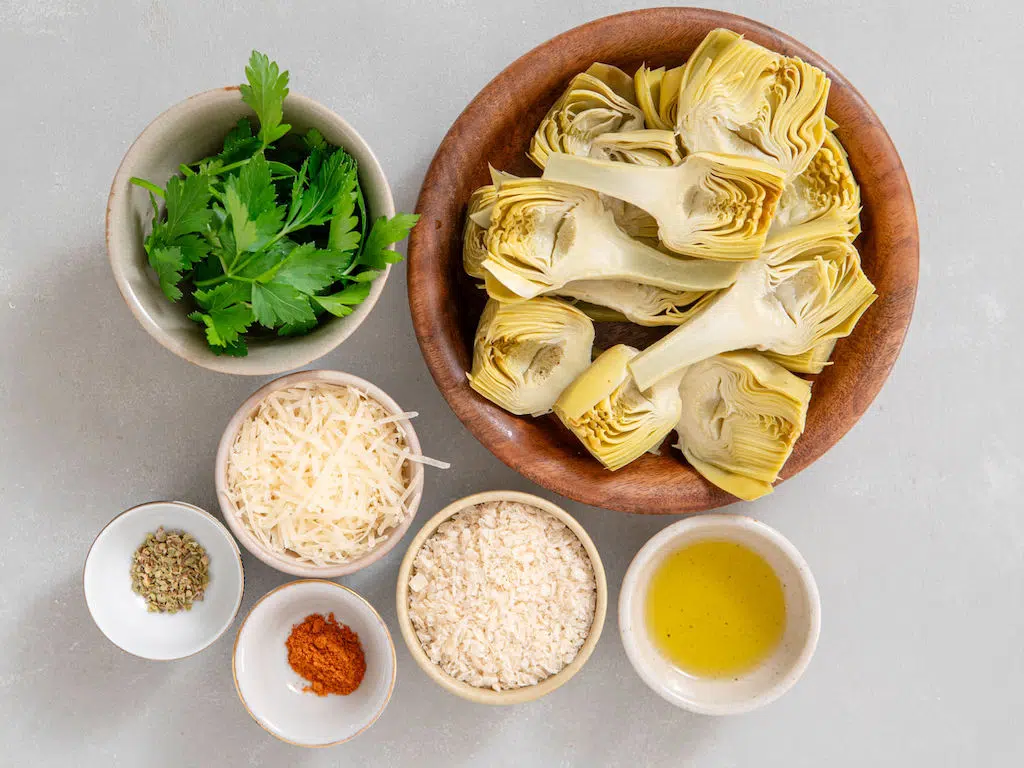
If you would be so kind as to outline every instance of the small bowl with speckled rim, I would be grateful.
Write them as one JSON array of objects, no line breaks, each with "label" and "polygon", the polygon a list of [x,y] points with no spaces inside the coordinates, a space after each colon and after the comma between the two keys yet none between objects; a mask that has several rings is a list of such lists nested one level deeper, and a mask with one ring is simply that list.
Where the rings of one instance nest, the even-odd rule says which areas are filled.
[{"label": "small bowl with speckled rim", "polygon": [[[807,667],[815,650],[820,630],[820,601],[817,586],[808,565],[793,544],[776,530],[750,517],[723,514],[711,514],[684,519],[665,528],[649,540],[634,557],[623,580],[619,598],[619,630],[627,656],[645,684],[673,705],[701,714],[712,715],[738,714],[760,708],[779,698],[795,684]],[[751,671],[737,677],[717,678],[700,678],[684,672],[667,660],[652,643],[646,625],[646,594],[652,574],[665,557],[685,546],[701,540],[725,540],[744,545],[763,557],[778,575],[782,585],[786,608],[786,624],[781,641],[771,656]]]},{"label": "small bowl with speckled rim", "polygon": [[[89,550],[83,570],[83,586],[87,607],[96,625],[110,641],[127,653],[150,660],[167,661],[191,656],[210,646],[226,632],[237,614],[244,590],[243,568],[237,544],[222,523],[206,511],[188,503],[173,501],[155,501],[133,507],[117,515],[100,531]],[[132,590],[130,572],[133,554],[143,543],[147,535],[162,527],[168,531],[184,531],[198,541],[209,557],[209,582],[202,600],[195,601],[191,609],[172,614],[149,612],[144,598]]]},{"label": "small bowl with speckled rim", "polygon": [[[143,243],[153,215],[148,193],[128,181],[135,176],[161,185],[178,172],[180,163],[191,163],[219,151],[229,130],[243,117],[253,117],[251,109],[243,102],[237,85],[203,92],[172,106],[148,125],[127,151],[111,185],[107,206],[106,225],[107,251],[117,286],[136,319],[155,340],[179,357],[210,370],[241,375],[272,375],[299,368],[329,353],[349,337],[367,317],[382,293],[391,265],[372,284],[368,297],[348,317],[325,319],[311,334],[283,339],[271,334],[250,341],[247,357],[218,356],[207,345],[202,327],[186,317],[191,310],[187,298],[173,304],[163,293],[148,263]],[[315,126],[331,144],[345,148],[358,162],[360,183],[371,217],[395,216],[393,197],[386,176],[369,145],[350,124],[324,105],[292,92],[284,102],[284,119],[299,133]]]},{"label": "small bowl with speckled rim", "polygon": [[[296,576],[314,578],[335,578],[353,573],[375,562],[386,555],[404,536],[417,512],[422,497],[424,477],[423,466],[418,462],[409,462],[411,474],[409,482],[414,488],[408,502],[408,513],[402,522],[378,541],[374,549],[362,556],[342,564],[317,565],[301,561],[296,554],[288,552],[280,553],[272,551],[259,541],[242,519],[227,493],[227,471],[231,450],[239,430],[264,398],[274,392],[298,385],[319,382],[350,387],[361,391],[377,402],[392,416],[405,412],[387,393],[368,381],[344,372],[328,370],[311,370],[298,372],[275,379],[257,390],[245,400],[229,421],[220,441],[215,461],[215,482],[218,501],[226,523],[239,542],[256,557],[274,569]],[[421,454],[420,443],[409,418],[398,420],[404,432],[410,453],[417,455]]]},{"label": "small bowl with speckled rim", "polygon": [[[369,602],[349,588],[331,581],[314,579],[294,581],[270,591],[255,604],[238,629],[232,659],[232,669],[236,690],[243,705],[257,723],[275,737],[290,744],[306,747],[324,747],[342,744],[361,734],[377,721],[389,702],[394,689],[397,667],[395,649],[389,630],[380,615]],[[325,616],[332,613],[339,623],[349,626],[358,636],[366,660],[366,672],[358,687],[351,694],[319,696],[304,689],[308,683],[293,670],[288,661],[286,643],[293,627],[315,612]]]},{"label": "small bowl with speckled rim", "polygon": [[[552,502],[534,495],[515,491],[492,491],[479,493],[454,501],[426,522],[409,546],[399,570],[396,597],[398,621],[403,638],[414,660],[431,679],[447,691],[472,702],[490,705],[518,704],[536,700],[564,685],[583,667],[595,649],[601,634],[607,610],[607,581],[599,553],[591,538],[576,519]],[[440,525],[461,511],[480,504],[503,501],[519,503],[536,508],[564,523],[578,538],[589,558],[594,571],[596,586],[596,600],[595,611],[589,634],[573,661],[553,675],[531,686],[498,691],[476,687],[451,677],[429,659],[418,639],[409,614],[409,583],[415,558],[421,547]]]}]

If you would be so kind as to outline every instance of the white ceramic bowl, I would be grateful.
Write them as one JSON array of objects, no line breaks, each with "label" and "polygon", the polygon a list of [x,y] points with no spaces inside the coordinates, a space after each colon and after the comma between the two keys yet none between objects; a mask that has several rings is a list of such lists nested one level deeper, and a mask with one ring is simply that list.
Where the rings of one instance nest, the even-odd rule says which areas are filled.
[{"label": "white ceramic bowl", "polygon": [[[646,684],[670,703],[697,713],[713,715],[735,714],[752,710],[772,702],[792,687],[807,667],[816,647],[820,628],[820,604],[818,591],[809,567],[794,546],[778,532],[763,523],[747,517],[721,514],[712,514],[688,518],[672,524],[651,538],[635,556],[624,577],[619,600],[619,628],[628,658]],[[654,570],[666,556],[691,543],[707,539],[735,541],[762,555],[782,581],[786,608],[786,625],[782,640],[773,655],[754,670],[737,678],[712,679],[690,676],[671,664],[653,645],[646,628],[645,609],[647,587]]]},{"label": "white ceramic bowl", "polygon": [[[190,656],[208,647],[226,631],[236,616],[243,594],[243,571],[238,546],[221,523],[204,510],[186,503],[158,501],[134,507],[120,514],[104,527],[93,542],[86,559],[83,578],[87,607],[98,628],[116,645],[130,654],[153,660],[172,660]],[[155,531],[161,526],[168,530],[185,531],[200,543],[209,556],[209,584],[201,601],[194,602],[191,610],[173,614],[149,613],[144,598],[132,592],[130,572],[132,555],[143,543],[147,534]]]},{"label": "white ceramic bowl", "polygon": [[[410,482],[415,488],[409,500],[409,513],[403,522],[377,543],[374,549],[362,557],[340,565],[314,565],[300,561],[298,557],[288,553],[280,554],[267,549],[251,532],[243,522],[227,494],[227,470],[229,455],[240,427],[264,398],[270,393],[304,383],[323,382],[353,387],[362,391],[378,402],[392,415],[404,412],[402,408],[380,388],[365,380],[344,372],[325,370],[300,371],[275,379],[254,392],[239,408],[228,423],[220,441],[215,461],[215,482],[219,504],[226,523],[242,545],[261,561],[278,570],[296,576],[319,578],[335,578],[353,573],[379,560],[395,546],[409,528],[421,501],[424,471],[421,463],[411,462],[412,475]],[[398,422],[404,429],[410,451],[415,454],[421,453],[420,442],[409,419],[403,419]]]},{"label": "white ceramic bowl", "polygon": [[[325,580],[302,580],[286,584],[268,593],[256,603],[238,631],[233,654],[233,673],[237,692],[244,706],[260,726],[279,739],[298,746],[315,747],[331,746],[350,740],[370,727],[381,715],[391,697],[396,677],[395,649],[387,627],[377,611],[363,598],[345,586]],[[320,696],[302,690],[308,683],[290,668],[285,644],[293,626],[300,623],[310,614],[319,613],[325,616],[333,612],[338,622],[347,625],[358,635],[366,660],[366,673],[359,687],[352,694]]]},{"label": "white ceramic bowl", "polygon": [[[602,631],[607,609],[607,581],[600,556],[593,542],[582,526],[570,514],[546,499],[530,494],[513,491],[494,491],[475,494],[453,502],[427,521],[410,544],[399,570],[396,596],[398,620],[402,635],[414,660],[431,679],[447,691],[472,702],[493,705],[519,704],[538,699],[562,686],[580,671],[595,649]],[[446,673],[427,656],[418,639],[409,614],[409,582],[415,557],[421,547],[441,524],[462,510],[484,503],[500,501],[516,502],[538,508],[564,523],[577,536],[590,559],[594,571],[596,586],[596,606],[590,633],[573,661],[558,672],[532,686],[501,691],[479,688],[457,680]]]},{"label": "white ceramic bowl", "polygon": [[[142,241],[150,228],[152,212],[148,194],[128,181],[133,175],[162,185],[186,162],[193,162],[221,150],[225,135],[241,117],[253,117],[236,86],[203,92],[169,108],[149,125],[129,148],[113,180],[107,205],[106,228],[107,249],[116,282],[131,311],[151,336],[166,348],[188,361],[215,371],[251,375],[272,375],[301,367],[333,350],[354,332],[371,311],[383,289],[390,267],[373,282],[368,297],[347,318],[329,318],[308,335],[286,339],[271,337],[250,342],[248,357],[217,356],[207,346],[202,327],[186,318],[190,310],[185,299],[173,304],[164,296],[148,264]],[[389,184],[369,145],[345,120],[323,105],[292,92],[285,101],[284,118],[298,132],[315,126],[331,144],[345,148],[358,162],[360,182],[371,217],[392,216],[396,213]]]}]

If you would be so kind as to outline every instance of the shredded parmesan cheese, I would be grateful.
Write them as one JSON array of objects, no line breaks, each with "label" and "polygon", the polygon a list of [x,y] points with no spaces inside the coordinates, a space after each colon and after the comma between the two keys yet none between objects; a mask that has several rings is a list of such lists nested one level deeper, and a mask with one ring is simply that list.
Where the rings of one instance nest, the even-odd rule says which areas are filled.
[{"label": "shredded parmesan cheese", "polygon": [[415,490],[410,461],[446,466],[410,452],[402,422],[416,413],[392,414],[361,390],[332,383],[301,384],[269,394],[240,427],[227,462],[227,494],[242,522],[265,547],[279,554],[290,552],[304,562],[321,565],[345,563],[365,555],[381,543],[409,514],[408,503]]},{"label": "shredded parmesan cheese", "polygon": [[520,503],[502,502],[479,505],[460,512],[439,526],[416,554],[410,580],[409,615],[418,638],[427,656],[451,677],[475,686],[499,691],[532,685],[554,674],[573,661],[589,634],[596,606],[596,581],[591,561],[576,535],[563,523],[542,510]]}]

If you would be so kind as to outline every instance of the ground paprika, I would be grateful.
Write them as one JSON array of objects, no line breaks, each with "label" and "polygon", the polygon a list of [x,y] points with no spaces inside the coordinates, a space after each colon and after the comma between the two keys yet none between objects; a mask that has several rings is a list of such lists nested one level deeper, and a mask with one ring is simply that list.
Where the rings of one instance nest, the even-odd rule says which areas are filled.
[{"label": "ground paprika", "polygon": [[330,613],[326,618],[320,614],[311,614],[298,624],[294,625],[286,642],[289,663],[293,670],[310,683],[303,689],[321,696],[332,694],[348,695],[358,688],[366,672],[365,656],[357,634],[347,626],[336,621],[334,614]]}]

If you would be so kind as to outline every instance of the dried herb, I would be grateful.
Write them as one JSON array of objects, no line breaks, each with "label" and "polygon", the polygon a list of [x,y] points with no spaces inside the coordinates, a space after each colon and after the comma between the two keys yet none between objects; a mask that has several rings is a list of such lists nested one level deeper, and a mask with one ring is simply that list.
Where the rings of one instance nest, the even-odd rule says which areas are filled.
[{"label": "dried herb", "polygon": [[192,536],[183,532],[168,532],[161,526],[155,533],[147,534],[145,541],[133,555],[131,568],[132,590],[146,599],[148,612],[176,613],[182,610],[191,610],[194,601],[202,600],[209,581],[209,558],[204,549]]}]

